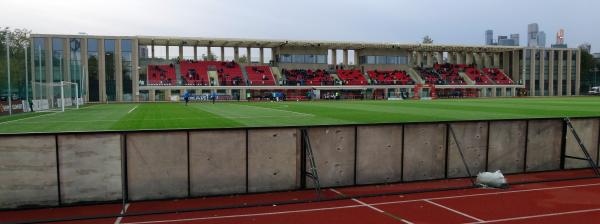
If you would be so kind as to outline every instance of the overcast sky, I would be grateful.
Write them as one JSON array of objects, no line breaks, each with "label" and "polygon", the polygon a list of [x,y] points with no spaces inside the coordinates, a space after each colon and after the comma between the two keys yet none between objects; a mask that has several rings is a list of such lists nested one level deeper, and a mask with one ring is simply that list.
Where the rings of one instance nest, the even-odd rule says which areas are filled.
[{"label": "overcast sky", "polygon": [[98,35],[157,35],[203,37],[257,38],[278,39],[370,41],[379,41],[409,43],[419,42],[426,35],[430,35],[436,44],[471,44],[480,45],[484,43],[484,31],[493,28],[495,36],[516,33],[521,34],[521,45],[526,45],[527,23],[537,22],[541,30],[546,32],[548,46],[556,41],[555,35],[560,28],[564,28],[566,42],[571,48],[585,42],[591,43],[593,52],[600,51],[600,1],[596,0],[408,0],[301,0],[297,1],[275,0],[199,0],[195,1],[173,0],[18,0],[0,0],[0,26],[6,26],[31,29],[35,33],[75,34],[82,32]]}]

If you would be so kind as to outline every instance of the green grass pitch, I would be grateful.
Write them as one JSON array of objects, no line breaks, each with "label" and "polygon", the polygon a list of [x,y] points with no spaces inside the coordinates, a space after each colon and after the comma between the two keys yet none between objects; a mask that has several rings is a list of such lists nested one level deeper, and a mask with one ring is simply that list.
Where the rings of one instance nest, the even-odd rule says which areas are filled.
[{"label": "green grass pitch", "polygon": [[323,101],[301,102],[242,102],[192,103],[186,107],[183,103],[154,103],[106,104],[88,105],[79,109],[64,112],[30,113],[0,117],[0,133],[57,132],[109,131],[161,129],[263,127],[323,125],[391,123],[441,121],[510,119],[529,118],[576,117],[593,117],[600,116],[600,97],[549,97],[547,98],[507,98],[485,99],[453,99],[422,101],[409,100],[403,101]]}]

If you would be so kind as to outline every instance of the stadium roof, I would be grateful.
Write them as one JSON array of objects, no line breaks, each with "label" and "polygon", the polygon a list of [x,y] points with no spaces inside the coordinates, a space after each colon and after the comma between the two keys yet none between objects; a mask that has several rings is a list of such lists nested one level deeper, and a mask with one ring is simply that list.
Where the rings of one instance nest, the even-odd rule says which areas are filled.
[{"label": "stadium roof", "polygon": [[280,47],[297,47],[312,48],[335,49],[350,49],[354,50],[369,49],[402,49],[410,51],[455,52],[465,51],[468,52],[498,52],[518,50],[525,48],[521,46],[503,46],[471,45],[450,45],[432,44],[410,43],[382,42],[357,42],[345,41],[313,40],[257,39],[235,38],[218,38],[196,37],[153,36],[109,36],[87,35],[42,34],[32,34],[31,37],[44,37],[85,38],[127,38],[138,39],[140,45],[152,45],[189,46],[235,47],[252,47],[256,48],[263,47],[267,48]]}]

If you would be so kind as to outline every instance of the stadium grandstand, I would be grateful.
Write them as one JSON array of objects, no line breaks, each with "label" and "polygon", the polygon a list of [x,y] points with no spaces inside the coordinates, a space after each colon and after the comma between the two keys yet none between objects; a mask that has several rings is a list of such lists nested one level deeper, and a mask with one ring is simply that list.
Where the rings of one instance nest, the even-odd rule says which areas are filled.
[{"label": "stadium grandstand", "polygon": [[[578,95],[580,91],[580,70],[581,54],[579,49],[569,48],[535,48],[508,46],[476,46],[320,41],[204,38],[149,36],[108,36],[31,34],[32,49],[31,70],[35,72],[33,83],[51,82],[54,77],[65,77],[65,81],[72,81],[79,83],[83,100],[87,102],[116,102],[167,101],[176,100],[185,92],[197,95],[217,94],[222,99],[245,100],[258,98],[271,92],[283,92],[291,99],[303,100],[312,92],[314,98],[322,98],[340,93],[344,98],[381,99],[401,98],[470,97],[554,96]],[[52,88],[33,88],[34,99],[43,99],[54,94]],[[226,52],[233,52],[232,56],[226,56]]]}]

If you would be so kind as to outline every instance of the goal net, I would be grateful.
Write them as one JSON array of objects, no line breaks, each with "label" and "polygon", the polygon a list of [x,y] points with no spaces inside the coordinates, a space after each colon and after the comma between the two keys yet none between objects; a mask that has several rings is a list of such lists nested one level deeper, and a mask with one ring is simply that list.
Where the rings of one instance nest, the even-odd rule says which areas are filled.
[{"label": "goal net", "polygon": [[79,84],[72,82],[63,81],[59,82],[51,82],[53,83],[38,82],[34,83],[33,88],[35,88],[36,94],[31,102],[33,103],[32,108],[35,111],[63,111],[70,109],[78,109],[83,103],[78,85]]}]

